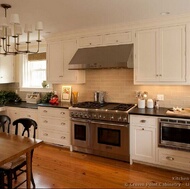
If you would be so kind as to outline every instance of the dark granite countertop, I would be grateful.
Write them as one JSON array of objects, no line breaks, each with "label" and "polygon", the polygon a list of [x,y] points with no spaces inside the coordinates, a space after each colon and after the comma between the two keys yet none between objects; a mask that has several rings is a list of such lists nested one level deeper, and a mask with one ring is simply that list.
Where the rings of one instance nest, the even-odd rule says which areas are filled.
[{"label": "dark granite countertop", "polygon": [[45,107],[59,108],[63,108],[67,109],[72,105],[68,102],[59,102],[59,104],[57,105],[52,105],[48,103],[42,103],[38,104],[38,106]]},{"label": "dark granite countertop", "polygon": [[178,115],[172,115],[166,114],[167,110],[171,108],[162,108],[160,107],[159,109],[153,108],[140,108],[136,107],[130,111],[129,114],[138,115],[151,116],[162,117],[166,117],[181,118],[190,119],[190,117],[185,116],[181,115],[182,116]]},{"label": "dark granite countertop", "polygon": [[27,103],[24,101],[16,103],[13,102],[10,102],[5,105],[6,106],[14,107],[23,108],[38,109],[38,106],[45,107],[59,108],[63,108],[67,109],[72,105],[69,103],[63,102],[59,102],[59,104],[57,105],[52,105],[48,103],[43,103],[37,104]]}]

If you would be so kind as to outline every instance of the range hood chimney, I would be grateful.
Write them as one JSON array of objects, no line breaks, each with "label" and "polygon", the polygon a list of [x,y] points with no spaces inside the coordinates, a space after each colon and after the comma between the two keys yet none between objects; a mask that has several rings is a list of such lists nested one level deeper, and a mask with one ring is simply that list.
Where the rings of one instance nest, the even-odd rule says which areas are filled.
[{"label": "range hood chimney", "polygon": [[105,46],[88,48],[78,49],[77,51],[71,60],[69,64],[69,70],[95,69],[108,68],[133,68],[133,44],[127,44],[123,45]]}]

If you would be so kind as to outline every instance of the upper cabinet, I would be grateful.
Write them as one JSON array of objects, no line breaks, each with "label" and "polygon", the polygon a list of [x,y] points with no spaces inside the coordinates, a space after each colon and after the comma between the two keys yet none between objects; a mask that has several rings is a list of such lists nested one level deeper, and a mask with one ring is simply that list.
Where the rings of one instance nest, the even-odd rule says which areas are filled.
[{"label": "upper cabinet", "polygon": [[121,44],[125,44],[132,43],[132,32],[130,31],[125,31],[123,32],[109,33],[98,35],[94,35],[90,36],[80,37],[78,40],[78,47],[81,48],[95,47],[102,46],[117,45]]},{"label": "upper cabinet", "polygon": [[105,34],[103,39],[103,43],[107,45],[125,44],[132,43],[132,33],[131,31],[127,31],[125,32],[113,33]]},{"label": "upper cabinet", "polygon": [[186,81],[186,29],[185,25],[180,25],[178,26],[170,26],[161,28],[142,30],[136,31],[135,36],[136,37],[135,42],[135,67],[134,84],[153,84],[157,83],[162,84],[169,84],[174,83],[172,84],[185,83]]},{"label": "upper cabinet", "polygon": [[84,71],[72,70],[68,70],[68,65],[70,61],[74,55],[77,50],[77,45],[76,40],[67,40],[65,41],[60,41],[52,42],[48,43],[47,50],[47,80],[52,83],[55,84],[53,83],[74,84],[85,83],[85,73]]},{"label": "upper cabinet", "polygon": [[15,67],[14,57],[13,55],[9,55],[5,56],[1,55],[3,56],[0,56],[0,83],[11,83],[15,82],[15,72],[14,65]]},{"label": "upper cabinet", "polygon": [[78,39],[78,47],[80,48],[93,47],[97,46],[102,45],[102,35],[96,35],[92,36],[82,37]]}]

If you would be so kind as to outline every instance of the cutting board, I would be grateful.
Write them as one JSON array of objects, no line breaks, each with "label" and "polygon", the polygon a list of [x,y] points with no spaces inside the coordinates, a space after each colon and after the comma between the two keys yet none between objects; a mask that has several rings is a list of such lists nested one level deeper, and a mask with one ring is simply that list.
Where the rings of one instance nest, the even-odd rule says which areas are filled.
[{"label": "cutting board", "polygon": [[190,108],[185,108],[181,111],[177,111],[167,110],[166,114],[172,115],[176,116],[174,115],[179,116],[183,116],[190,117]]}]

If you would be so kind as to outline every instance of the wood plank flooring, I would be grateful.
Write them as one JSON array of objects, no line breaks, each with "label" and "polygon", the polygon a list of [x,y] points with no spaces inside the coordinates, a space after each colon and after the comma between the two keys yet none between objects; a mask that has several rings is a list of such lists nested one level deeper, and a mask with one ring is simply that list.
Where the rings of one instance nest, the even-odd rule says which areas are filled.
[{"label": "wood plank flooring", "polygon": [[81,153],[75,152],[70,152],[69,149],[44,144],[39,147],[35,149],[34,153],[33,162],[33,170],[36,188],[49,188],[53,189],[62,188],[95,188],[108,189],[124,188],[128,189],[155,188],[169,189],[190,188],[190,174],[186,174],[153,167],[139,164],[135,163],[133,165],[129,165],[129,163],[124,162]]}]

